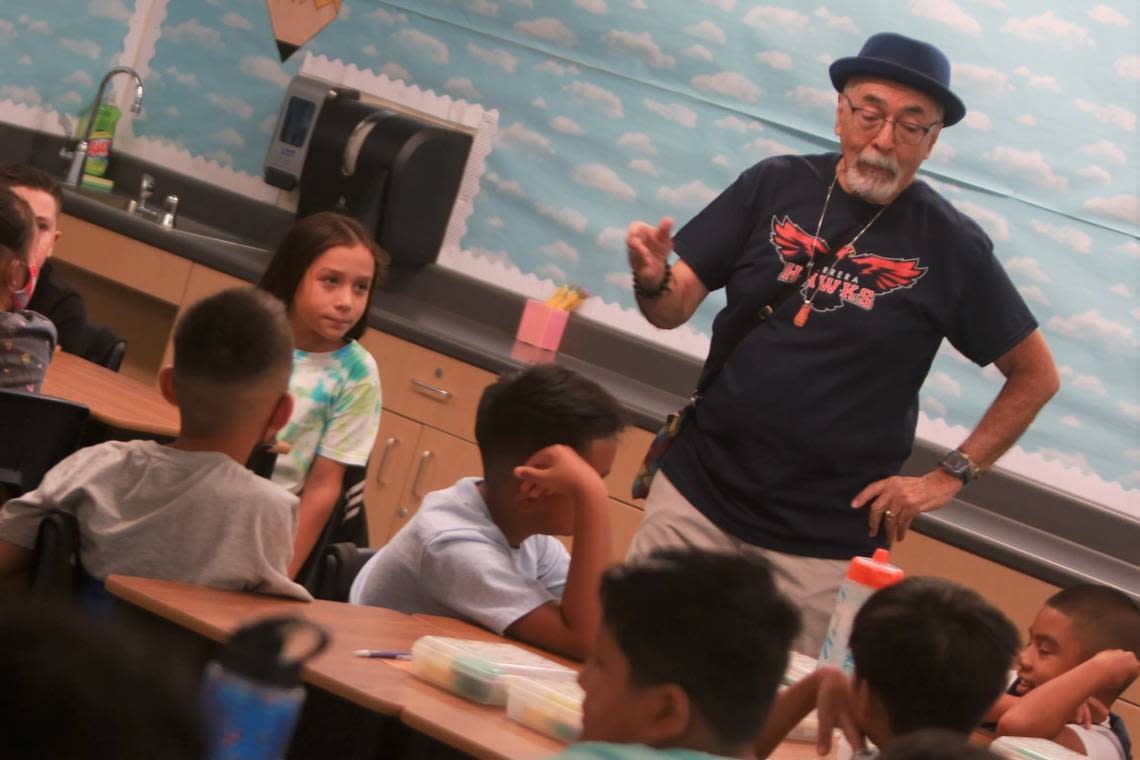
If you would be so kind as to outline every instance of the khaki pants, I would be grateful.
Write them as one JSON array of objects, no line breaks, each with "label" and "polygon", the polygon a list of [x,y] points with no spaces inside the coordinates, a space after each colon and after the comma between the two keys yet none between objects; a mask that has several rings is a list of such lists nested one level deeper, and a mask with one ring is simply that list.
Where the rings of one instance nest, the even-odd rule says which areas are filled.
[{"label": "khaki pants", "polygon": [[777,587],[800,608],[803,623],[801,633],[792,646],[795,650],[816,658],[822,646],[839,586],[846,572],[848,561],[806,557],[778,552],[746,543],[724,532],[710,521],[680,494],[663,472],[659,471],[654,478],[646,503],[646,514],[633,540],[626,559],[632,560],[663,548],[691,548],[763,557],[771,567]]}]

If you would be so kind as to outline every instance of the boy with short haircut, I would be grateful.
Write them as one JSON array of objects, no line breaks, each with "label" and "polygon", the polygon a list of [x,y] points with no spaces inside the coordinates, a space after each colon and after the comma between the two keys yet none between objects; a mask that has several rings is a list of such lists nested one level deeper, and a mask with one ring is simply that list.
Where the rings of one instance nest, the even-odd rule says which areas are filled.
[{"label": "boy with short haircut", "polygon": [[[484,390],[477,411],[475,433],[483,462],[484,478],[462,478],[452,487],[426,495],[417,514],[364,566],[351,587],[350,601],[403,611],[463,617],[492,630],[568,656],[583,657],[595,633],[600,615],[597,593],[600,576],[613,555],[607,491],[602,479],[612,466],[625,415],[616,400],[600,386],[568,369],[542,364],[502,378]],[[554,535],[574,535],[572,558]]]},{"label": "boy with short haircut", "polygon": [[838,669],[824,665],[780,694],[758,745],[757,756],[764,757],[814,708],[818,708],[820,753],[830,752],[832,728],[840,728],[855,749],[863,746],[865,737],[885,750],[895,737],[921,729],[940,728],[968,736],[1005,687],[1008,668],[1018,648],[1018,634],[1010,621],[975,592],[939,578],[912,577],[874,593],[856,614],[849,642],[854,662],[854,675],[849,679]]},{"label": "boy with short haircut", "polygon": [[755,738],[763,724],[786,668],[790,646],[799,629],[799,612],[776,588],[766,563],[758,558],[691,550],[660,550],[647,557],[606,571],[601,586],[603,618],[594,647],[578,679],[584,689],[582,741],[558,756],[562,760],[669,758],[751,758]]},{"label": "boy with short haircut", "polygon": [[58,224],[62,203],[62,191],[59,184],[51,176],[39,169],[25,164],[10,164],[0,167],[0,184],[8,186],[13,192],[27,202],[33,210],[37,235],[29,257],[31,276],[26,286],[14,294],[18,308],[30,310],[43,315],[55,325],[60,348],[70,353],[82,354],[84,348],[82,334],[86,316],[83,300],[79,293],[62,281],[55,272],[50,258],[61,235]]},{"label": "boy with short haircut", "polygon": [[297,518],[297,497],[243,467],[255,446],[268,439],[288,419],[292,404],[287,389],[292,359],[291,331],[282,305],[271,296],[251,289],[228,289],[189,308],[174,333],[174,368],[164,368],[159,378],[163,395],[180,408],[180,436],[168,446],[149,441],[108,442],[78,451],[48,472],[38,489],[8,501],[0,511],[0,578],[17,573],[29,565],[39,523],[49,509],[73,513],[79,522],[81,559],[87,573],[99,582],[116,573],[181,581],[227,589],[263,592],[309,600],[309,594],[286,576]]},{"label": "boy with short haircut", "polygon": [[1029,641],[1018,656],[1017,679],[989,713],[997,722],[997,735],[1044,737],[1096,760],[1123,760],[1131,756],[1131,741],[1119,717],[1108,712],[1112,704],[1140,673],[1140,606],[1123,592],[1103,585],[1079,584],[1058,592],[1046,601],[1029,629]]}]

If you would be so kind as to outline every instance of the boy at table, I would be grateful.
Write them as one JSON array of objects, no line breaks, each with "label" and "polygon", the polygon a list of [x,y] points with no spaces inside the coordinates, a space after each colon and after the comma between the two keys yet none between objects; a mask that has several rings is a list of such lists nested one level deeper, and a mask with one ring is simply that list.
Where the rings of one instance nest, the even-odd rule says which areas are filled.
[{"label": "boy at table", "polygon": [[686,760],[753,757],[753,745],[785,671],[791,643],[801,627],[799,612],[776,588],[765,560],[753,556],[671,549],[607,570],[601,584],[603,620],[591,653],[578,679],[584,689],[582,741],[558,756],[559,760],[636,760],[663,757]]},{"label": "boy at table", "polygon": [[849,641],[855,669],[851,678],[832,666],[822,666],[780,693],[756,748],[757,757],[765,757],[813,709],[818,709],[818,748],[821,755],[830,752],[833,728],[839,728],[854,748],[861,749],[866,738],[885,751],[897,737],[923,729],[944,729],[966,737],[973,731],[1004,688],[1009,666],[1018,648],[1018,634],[1012,623],[976,592],[945,580],[925,577],[912,577],[873,593],[855,616]]},{"label": "boy at table", "polygon": [[150,441],[112,441],[78,451],[49,471],[38,489],[7,502],[0,511],[0,579],[17,573],[29,565],[37,531],[45,512],[54,509],[73,514],[79,523],[81,560],[87,573],[98,582],[115,573],[186,582],[226,589],[260,592],[310,600],[310,595],[287,577],[297,519],[297,497],[242,466],[256,445],[269,439],[289,417],[292,404],[287,389],[292,360],[291,330],[280,301],[252,289],[231,289],[192,305],[175,330],[173,368],[165,368],[160,375],[161,392],[181,410],[181,432],[169,446]]},{"label": "boy at table", "polygon": [[[597,384],[568,369],[542,364],[502,378],[485,390],[477,411],[475,432],[484,467],[484,478],[464,477],[449,488],[426,495],[417,514],[365,564],[352,585],[349,601],[414,613],[424,613],[465,618],[491,630],[567,656],[582,658],[594,636],[600,614],[597,593],[599,578],[613,555],[607,491],[602,479],[612,466],[625,415],[615,399]],[[574,535],[573,557],[553,535]]]},{"label": "boy at table", "polygon": [[1029,639],[1017,658],[1017,678],[987,716],[996,723],[996,734],[1046,738],[1094,760],[1126,760],[1131,757],[1131,740],[1121,718],[1108,710],[1140,673],[1140,605],[1122,591],[1099,584],[1078,584],[1057,592],[1045,602],[1029,629]]}]

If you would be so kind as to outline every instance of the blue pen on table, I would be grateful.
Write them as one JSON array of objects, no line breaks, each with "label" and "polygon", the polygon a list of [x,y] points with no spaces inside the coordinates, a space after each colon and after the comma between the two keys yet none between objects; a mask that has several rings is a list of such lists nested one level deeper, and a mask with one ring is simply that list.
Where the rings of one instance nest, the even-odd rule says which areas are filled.
[{"label": "blue pen on table", "polygon": [[383,659],[406,660],[411,660],[411,652],[402,650],[386,650],[358,649],[353,652],[354,655],[359,657]]}]

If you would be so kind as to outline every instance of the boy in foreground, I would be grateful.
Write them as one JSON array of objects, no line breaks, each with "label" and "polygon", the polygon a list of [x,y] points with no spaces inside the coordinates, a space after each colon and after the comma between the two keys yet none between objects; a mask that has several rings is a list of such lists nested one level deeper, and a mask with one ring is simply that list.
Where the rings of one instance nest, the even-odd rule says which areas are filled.
[{"label": "boy in foreground", "polygon": [[1131,741],[1120,718],[1108,711],[1119,696],[1140,673],[1140,606],[1124,593],[1104,585],[1082,584],[1062,590],[1047,600],[1029,629],[1029,640],[1018,657],[1017,679],[988,715],[997,722],[997,735],[1043,737],[1096,760],[1125,760],[1131,756]]},{"label": "boy in foreground", "polygon": [[164,368],[159,378],[163,395],[180,408],[180,436],[168,446],[145,440],[113,441],[82,449],[49,470],[38,489],[7,502],[0,511],[0,578],[18,573],[29,565],[39,524],[50,509],[73,513],[79,523],[81,560],[87,573],[98,582],[115,573],[310,599],[310,595],[287,576],[297,518],[297,497],[243,467],[256,445],[269,439],[288,418],[292,404],[287,389],[292,359],[291,335],[282,304],[271,296],[250,289],[229,289],[190,307],[175,330],[174,368]]},{"label": "boy in foreground", "polygon": [[[464,477],[452,487],[426,495],[417,514],[363,567],[352,585],[349,601],[403,611],[462,617],[492,630],[560,654],[582,659],[595,634],[600,614],[596,589],[603,571],[613,558],[607,489],[602,480],[612,466],[625,415],[615,399],[595,383],[570,370],[542,364],[500,379],[484,391],[477,412],[475,433],[484,465],[484,478]],[[574,535],[573,557],[554,536]]]},{"label": "boy in foreground", "polygon": [[752,758],[754,739],[763,723],[786,668],[790,646],[799,629],[799,612],[776,588],[767,566],[761,559],[698,551],[660,550],[638,561],[606,571],[601,584],[603,620],[591,654],[578,678],[585,691],[582,740],[557,757],[561,760],[635,760],[639,758]]},{"label": "boy in foreground", "polygon": [[830,751],[832,730],[839,727],[854,748],[861,749],[866,738],[885,751],[896,737],[923,729],[938,728],[966,736],[977,727],[984,714],[1005,687],[1007,670],[1018,648],[1018,636],[1012,622],[973,591],[941,579],[914,577],[875,592],[856,615],[850,639],[855,674],[850,678],[836,668],[824,666],[780,693],[757,747],[757,757],[766,757],[812,709],[818,709],[819,727],[818,748],[822,755]]}]

